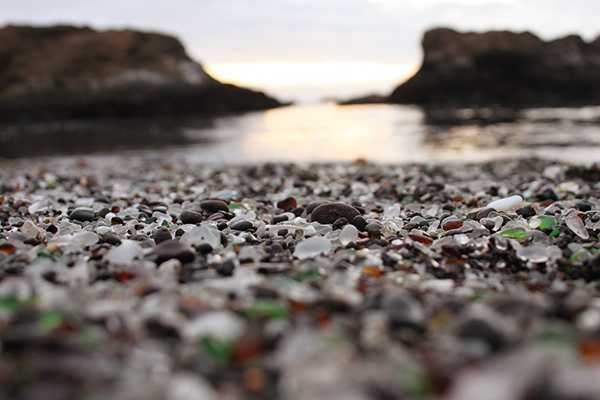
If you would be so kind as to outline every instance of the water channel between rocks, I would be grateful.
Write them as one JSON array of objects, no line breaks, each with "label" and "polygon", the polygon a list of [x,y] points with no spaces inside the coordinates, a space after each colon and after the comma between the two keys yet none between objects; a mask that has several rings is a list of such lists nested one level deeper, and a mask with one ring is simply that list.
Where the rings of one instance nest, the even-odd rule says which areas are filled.
[{"label": "water channel between rocks", "polygon": [[478,162],[504,158],[530,157],[588,164],[600,160],[600,107],[532,109],[506,114],[488,110],[465,109],[450,113],[426,112],[417,106],[375,105],[341,106],[325,103],[317,105],[290,106],[272,110],[219,118],[212,121],[196,118],[78,121],[20,126],[0,126],[0,158],[16,158],[63,155],[136,156],[173,156],[191,163],[221,163],[236,164],[250,162],[277,161],[308,162],[349,161],[361,158],[380,163],[445,162]]}]

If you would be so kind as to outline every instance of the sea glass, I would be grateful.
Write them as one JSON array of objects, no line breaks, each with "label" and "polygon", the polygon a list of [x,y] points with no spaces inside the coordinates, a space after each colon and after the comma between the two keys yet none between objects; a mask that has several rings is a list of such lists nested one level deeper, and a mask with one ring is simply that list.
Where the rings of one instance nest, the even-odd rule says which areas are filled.
[{"label": "sea glass", "polygon": [[517,255],[518,257],[534,263],[542,263],[548,261],[549,255],[547,248],[543,245],[532,245],[525,247],[519,247],[517,250]]},{"label": "sea glass", "polygon": [[566,224],[569,229],[578,236],[583,239],[589,239],[589,234],[583,222],[580,217],[576,214],[572,214],[565,219]]},{"label": "sea glass", "polygon": [[510,211],[517,207],[523,202],[523,198],[518,195],[511,196],[494,201],[488,204],[487,207],[492,208],[498,211]]},{"label": "sea glass", "polygon": [[128,240],[124,240],[120,246],[111,248],[105,255],[105,259],[111,263],[116,264],[126,264],[131,263],[134,259],[143,255],[142,250],[138,243],[134,241]]},{"label": "sea glass", "polygon": [[342,230],[338,237],[338,239],[342,245],[346,246],[348,244],[352,242],[354,242],[358,240],[358,229],[353,225],[347,224]]},{"label": "sea glass", "polygon": [[210,228],[207,226],[197,226],[192,229],[181,237],[181,241],[187,243],[191,245],[198,245],[202,243],[208,243],[214,248],[219,247],[221,239],[219,231],[215,229]]},{"label": "sea glass", "polygon": [[396,204],[395,204],[386,208],[384,212],[384,218],[398,218],[400,215],[400,206]]},{"label": "sea glass", "polygon": [[319,237],[313,237],[302,241],[297,244],[293,255],[300,260],[305,259],[317,256],[321,254],[327,254],[331,251],[332,247],[331,242],[325,238]]},{"label": "sea glass", "polygon": [[458,229],[462,227],[464,222],[455,217],[449,217],[445,219],[444,219],[442,223],[442,229],[447,232],[448,231]]},{"label": "sea glass", "polygon": [[538,218],[541,222],[538,228],[541,230],[543,230],[550,227],[554,227],[557,226],[557,222],[555,218],[551,216],[543,215],[538,217]]},{"label": "sea glass", "polygon": [[510,227],[512,228],[507,228],[502,231],[501,234],[502,236],[510,238],[524,238],[527,232],[525,228],[523,227]]}]

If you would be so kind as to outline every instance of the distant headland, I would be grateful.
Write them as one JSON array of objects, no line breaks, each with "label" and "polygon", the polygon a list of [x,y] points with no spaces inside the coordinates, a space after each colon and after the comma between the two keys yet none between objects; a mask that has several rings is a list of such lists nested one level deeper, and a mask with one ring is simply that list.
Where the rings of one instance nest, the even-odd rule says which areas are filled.
[{"label": "distant headland", "polygon": [[484,33],[461,33],[445,28],[438,28],[426,32],[423,39],[423,62],[418,72],[411,78],[397,87],[389,96],[369,96],[362,99],[353,99],[342,103],[350,104],[380,102],[404,104],[418,104],[426,107],[443,108],[499,105],[506,107],[573,106],[600,104],[600,37],[589,43],[574,35],[547,42],[528,32],[520,33],[505,31],[492,31]]},{"label": "distant headland", "polygon": [[58,26],[46,27],[8,26],[0,29],[0,111],[3,121],[28,121],[51,120],[59,118],[138,117],[162,115],[216,115],[277,107],[280,102],[260,92],[221,83],[207,74],[200,64],[191,59],[180,42],[175,37],[131,30],[101,32],[86,27]]}]

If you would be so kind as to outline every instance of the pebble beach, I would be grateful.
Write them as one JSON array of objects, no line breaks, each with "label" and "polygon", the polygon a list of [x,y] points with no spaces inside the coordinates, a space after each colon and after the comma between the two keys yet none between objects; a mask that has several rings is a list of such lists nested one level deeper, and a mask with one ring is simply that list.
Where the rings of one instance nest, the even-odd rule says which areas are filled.
[{"label": "pebble beach", "polygon": [[183,164],[176,159],[121,159],[103,163],[99,159],[65,158],[0,161],[0,399],[126,399],[207,400],[211,399],[368,400],[417,399],[477,400],[482,399],[539,399],[586,400],[600,397],[600,167],[530,159],[471,164],[376,164],[365,161],[323,164],[256,163],[251,165]]}]

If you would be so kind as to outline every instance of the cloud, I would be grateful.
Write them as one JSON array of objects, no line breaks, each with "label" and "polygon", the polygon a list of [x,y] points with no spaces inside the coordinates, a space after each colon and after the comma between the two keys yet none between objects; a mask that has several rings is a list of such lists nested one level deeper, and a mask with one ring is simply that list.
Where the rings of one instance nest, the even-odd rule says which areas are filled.
[{"label": "cloud", "polygon": [[106,0],[99,2],[76,0],[20,0],[4,4],[0,23],[16,22],[42,24],[62,23],[87,24],[97,28],[121,28],[128,27],[169,33],[181,38],[192,57],[206,63],[263,62],[345,62],[418,63],[420,59],[420,40],[424,31],[435,26],[446,26],[461,30],[482,30],[496,29],[529,30],[547,39],[578,32],[589,40],[599,34],[596,15],[600,15],[600,2],[594,0],[287,0],[174,0],[167,2],[152,0]]}]

